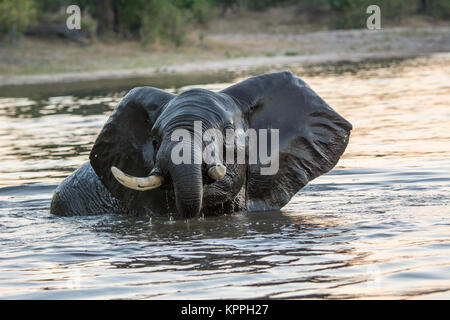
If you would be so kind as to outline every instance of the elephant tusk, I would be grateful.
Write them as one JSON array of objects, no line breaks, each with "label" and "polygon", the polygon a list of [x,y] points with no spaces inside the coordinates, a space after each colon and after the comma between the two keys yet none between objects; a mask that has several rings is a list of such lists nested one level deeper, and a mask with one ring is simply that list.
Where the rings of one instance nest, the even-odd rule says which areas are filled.
[{"label": "elephant tusk", "polygon": [[222,164],[217,164],[208,169],[208,176],[217,181],[221,180],[225,176],[226,172],[226,167]]},{"label": "elephant tusk", "polygon": [[151,175],[147,177],[137,177],[131,176],[125,173],[116,167],[112,166],[111,171],[114,176],[117,180],[120,183],[124,186],[131,189],[140,191],[151,190],[159,187],[163,182],[163,177],[158,175]]}]

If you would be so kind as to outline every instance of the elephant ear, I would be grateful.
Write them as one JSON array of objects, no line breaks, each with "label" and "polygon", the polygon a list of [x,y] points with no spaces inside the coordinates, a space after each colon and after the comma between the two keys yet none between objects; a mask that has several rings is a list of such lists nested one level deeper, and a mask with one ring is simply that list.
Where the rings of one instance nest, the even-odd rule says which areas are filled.
[{"label": "elephant ear", "polygon": [[[247,205],[249,211],[255,211],[278,210],[288,203],[295,194],[310,181],[332,169],[336,164],[347,146],[352,125],[331,108],[303,81],[289,71],[257,76],[234,85],[222,91],[234,98],[237,103],[248,116],[248,122],[249,128],[258,129],[279,129],[279,169],[274,175],[263,175],[260,169],[268,166],[262,165],[259,156],[259,142],[258,146],[258,163],[249,165],[247,180]],[[273,157],[270,151],[273,147],[269,144],[268,153]]]},{"label": "elephant ear", "polygon": [[175,95],[155,88],[147,87],[139,87],[131,90],[122,100],[107,121],[95,142],[90,154],[91,165],[101,181],[113,196],[124,202],[143,205],[151,199],[151,195],[160,192],[156,190],[148,191],[136,191],[122,186],[113,176],[110,169],[114,166],[133,176],[147,176],[154,166],[153,154],[154,150],[151,135],[151,131],[154,122],[164,107]]}]

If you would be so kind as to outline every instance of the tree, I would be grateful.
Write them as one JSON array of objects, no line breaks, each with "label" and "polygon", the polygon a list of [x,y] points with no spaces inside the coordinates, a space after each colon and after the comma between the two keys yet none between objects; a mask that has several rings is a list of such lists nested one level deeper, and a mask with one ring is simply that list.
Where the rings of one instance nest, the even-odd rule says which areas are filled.
[{"label": "tree", "polygon": [[36,12],[34,0],[0,0],[0,33],[8,33],[11,41],[16,42],[18,35],[20,35],[33,20],[35,17]]},{"label": "tree", "polygon": [[104,35],[113,31],[114,23],[114,13],[112,9],[110,0],[98,0],[97,7],[97,35],[101,36]]}]

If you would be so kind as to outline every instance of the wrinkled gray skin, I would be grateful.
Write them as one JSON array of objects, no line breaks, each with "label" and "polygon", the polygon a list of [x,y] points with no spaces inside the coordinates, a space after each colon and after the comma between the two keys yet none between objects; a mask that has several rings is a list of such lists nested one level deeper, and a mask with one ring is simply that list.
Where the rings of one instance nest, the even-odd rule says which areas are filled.
[{"label": "wrinkled gray skin", "polygon": [[[106,123],[96,140],[90,154],[90,161],[65,179],[56,190],[51,205],[51,213],[59,215],[90,215],[108,213],[140,214],[145,213],[165,215],[171,213],[187,218],[198,216],[201,212],[205,214],[218,214],[244,210],[253,211],[278,210],[288,203],[292,196],[311,180],[333,168],[346,148],[352,126],[324,102],[310,87],[289,71],[262,75],[248,79],[217,93],[200,89],[192,89],[177,95],[149,87],[134,88],[125,96]],[[204,130],[214,128],[223,132],[227,129],[279,129],[279,171],[274,175],[261,175],[259,159],[257,164],[226,164],[227,170],[225,177],[217,182],[206,175],[209,167],[206,163],[174,165],[171,159],[171,152],[177,142],[171,141],[171,133],[177,129],[186,129],[192,136],[194,131],[194,121],[202,121]],[[127,188],[118,182],[110,172],[113,165],[128,174],[138,177],[156,174],[164,177],[164,184],[155,190],[138,191]],[[195,154],[193,149],[203,147],[191,144],[191,154]],[[215,163],[220,163],[222,159],[217,158]],[[220,148],[230,147],[223,144]]]}]

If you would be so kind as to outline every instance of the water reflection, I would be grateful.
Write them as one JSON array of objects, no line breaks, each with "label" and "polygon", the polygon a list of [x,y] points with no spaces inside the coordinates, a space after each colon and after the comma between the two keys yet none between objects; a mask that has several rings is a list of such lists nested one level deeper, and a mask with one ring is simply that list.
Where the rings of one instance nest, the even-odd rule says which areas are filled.
[{"label": "water reflection", "polygon": [[1,90],[0,107],[0,298],[174,298],[178,299],[243,298],[373,298],[450,297],[450,224],[448,220],[450,201],[449,113],[450,85],[450,55],[405,60],[371,61],[357,64],[349,63],[289,68],[305,79],[330,105],[355,124],[349,146],[335,170],[316,179],[301,191],[281,212],[243,213],[218,217],[206,217],[187,221],[158,217],[110,216],[65,218],[49,216],[49,202],[55,186],[67,175],[87,160],[92,143],[112,110],[128,89],[144,83],[178,92],[197,85],[217,91],[249,75],[244,71],[204,76],[139,79],[75,85],[35,86]]},{"label": "water reflection", "polygon": [[[432,58],[420,58],[409,60],[372,61],[354,64],[348,63],[291,68],[295,72],[303,77],[325,100],[353,123],[354,127],[350,144],[339,167],[359,167],[362,160],[367,167],[405,165],[410,166],[415,164],[417,158],[444,158],[449,156],[448,142],[450,138],[450,132],[442,127],[448,117],[447,102],[450,89],[448,62],[448,56],[443,55]],[[2,124],[0,131],[0,164],[0,185],[27,183],[57,183],[63,175],[68,173],[85,160],[95,138],[108,116],[126,92],[121,90],[105,95],[78,96],[74,95],[53,95],[36,98],[23,97],[31,90],[29,86],[22,89],[22,98],[0,98],[0,117]],[[224,79],[241,79],[236,71],[215,79],[218,84],[200,85],[211,90],[219,90],[231,84],[219,82]],[[37,169],[48,171],[43,182],[30,172],[30,167],[33,173]],[[160,82],[168,87],[173,79],[169,77],[146,84],[156,85]],[[142,84],[140,79],[125,81],[128,87]],[[28,174],[18,179],[11,178],[22,170]],[[170,89],[175,92],[186,90],[192,85]],[[193,82],[213,80],[198,76]],[[186,78],[177,84],[188,82]],[[3,94],[10,92],[6,89]]]}]

